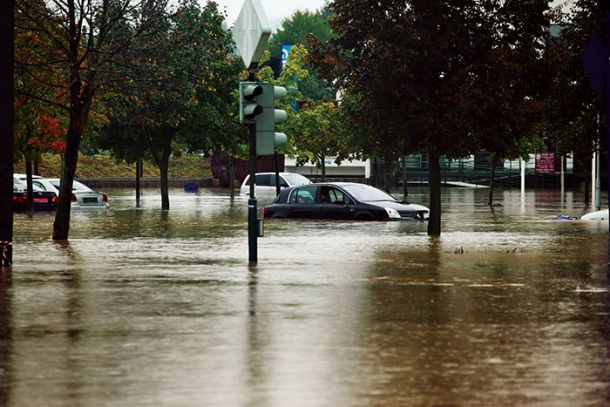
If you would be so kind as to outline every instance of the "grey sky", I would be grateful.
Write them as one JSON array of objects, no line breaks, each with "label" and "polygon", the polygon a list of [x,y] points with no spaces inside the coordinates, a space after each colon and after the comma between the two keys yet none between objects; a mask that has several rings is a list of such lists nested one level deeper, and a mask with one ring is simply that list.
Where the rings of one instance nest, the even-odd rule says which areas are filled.
[{"label": "grey sky", "polygon": [[[297,10],[309,10],[314,11],[324,6],[325,0],[260,0],[265,11],[269,22],[274,30],[280,26],[282,20],[291,16]],[[238,16],[244,2],[244,0],[215,0],[218,5],[220,10],[226,9],[228,15],[227,22],[228,26],[232,27]],[[203,4],[206,0],[200,0]]]}]

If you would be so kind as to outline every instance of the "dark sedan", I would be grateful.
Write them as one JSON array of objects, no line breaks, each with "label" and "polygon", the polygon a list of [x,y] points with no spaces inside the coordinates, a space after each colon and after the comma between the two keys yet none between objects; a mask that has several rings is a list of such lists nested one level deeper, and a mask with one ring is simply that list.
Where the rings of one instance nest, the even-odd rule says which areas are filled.
[{"label": "dark sedan", "polygon": [[293,218],[367,220],[390,220],[409,219],[424,220],[428,218],[429,208],[419,205],[402,202],[387,193],[369,185],[357,183],[341,182],[337,183],[320,183],[301,186],[285,189],[278,195],[271,205],[264,208],[264,218]]}]

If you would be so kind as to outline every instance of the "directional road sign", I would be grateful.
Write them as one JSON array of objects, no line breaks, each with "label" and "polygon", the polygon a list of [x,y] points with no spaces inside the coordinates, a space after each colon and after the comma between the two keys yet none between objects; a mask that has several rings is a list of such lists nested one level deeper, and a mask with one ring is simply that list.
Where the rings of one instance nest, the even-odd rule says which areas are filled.
[{"label": "directional road sign", "polygon": [[233,28],[233,36],[239,52],[247,68],[257,65],[261,58],[272,31],[263,8],[259,0],[245,0],[239,15]]}]

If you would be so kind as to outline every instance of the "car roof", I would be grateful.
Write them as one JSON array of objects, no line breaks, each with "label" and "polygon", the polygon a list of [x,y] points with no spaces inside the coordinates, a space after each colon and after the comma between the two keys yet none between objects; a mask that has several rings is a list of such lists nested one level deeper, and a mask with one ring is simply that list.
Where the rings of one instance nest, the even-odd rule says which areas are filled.
[{"label": "car roof", "polygon": [[[27,176],[27,174],[19,173],[14,173],[13,176],[15,178],[19,178],[19,179],[28,177]],[[32,174],[32,178],[43,178],[42,176],[38,175]]]},{"label": "car roof", "polygon": [[370,185],[362,183],[352,182],[321,182],[317,183],[314,183],[305,185],[301,185],[293,187],[291,188],[296,188],[310,186],[337,186],[342,187],[354,185],[365,186],[370,186]]},{"label": "car roof", "polygon": [[[276,173],[274,172],[257,172],[256,175],[266,175],[270,174],[273,175]],[[293,174],[304,175],[302,174],[291,172],[279,172],[280,175],[287,174]],[[247,176],[251,175],[248,172]]]}]

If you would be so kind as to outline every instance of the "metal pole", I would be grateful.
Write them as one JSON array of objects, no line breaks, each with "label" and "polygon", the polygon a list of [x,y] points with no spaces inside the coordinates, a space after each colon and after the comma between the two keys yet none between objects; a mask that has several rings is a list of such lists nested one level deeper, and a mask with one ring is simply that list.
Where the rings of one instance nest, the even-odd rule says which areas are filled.
[{"label": "metal pole", "polygon": [[601,184],[602,180],[601,173],[601,154],[599,150],[599,140],[597,143],[597,149],[595,152],[595,206],[595,210],[602,210],[602,188]]},{"label": "metal pole", "polygon": [[276,196],[280,195],[281,190],[279,178],[279,171],[278,154],[276,151],[274,154],[275,178]]},{"label": "metal pole", "polygon": [[13,159],[14,143],[13,139],[14,121],[14,29],[14,0],[9,0],[0,11],[0,147],[0,268],[11,267],[13,256],[13,219],[12,190],[14,166]]},{"label": "metal pole", "polygon": [[254,123],[248,125],[249,129],[249,136],[250,150],[249,155],[250,177],[250,196],[248,202],[248,233],[249,255],[249,261],[253,263],[257,262],[257,238],[258,234],[257,207],[257,201],[255,195],[256,162],[256,124]]},{"label": "metal pole", "polygon": [[561,205],[561,209],[564,209],[565,197],[565,156],[561,154],[560,159],[560,177]]},{"label": "metal pole", "polygon": [[597,203],[595,201],[595,186],[597,178],[597,166],[596,168],[597,162],[597,148],[596,146],[596,150],[593,151],[593,155],[591,158],[591,208],[595,209],[597,207]]}]

